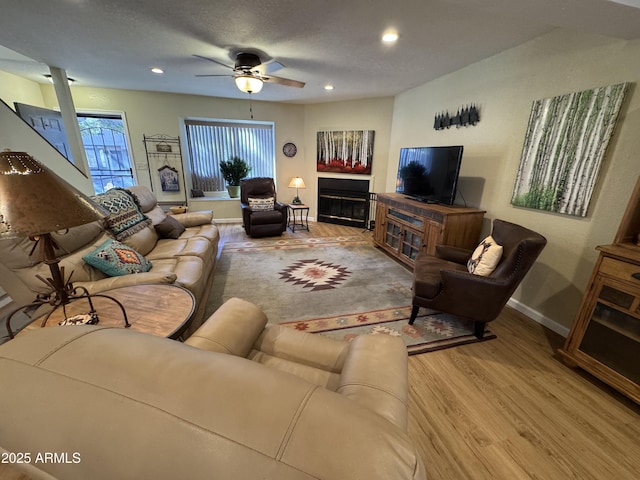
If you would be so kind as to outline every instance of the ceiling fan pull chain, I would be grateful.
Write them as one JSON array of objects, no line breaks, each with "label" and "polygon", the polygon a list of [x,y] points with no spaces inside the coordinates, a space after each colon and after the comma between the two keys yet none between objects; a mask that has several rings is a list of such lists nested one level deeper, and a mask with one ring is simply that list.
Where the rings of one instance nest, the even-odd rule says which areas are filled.
[{"label": "ceiling fan pull chain", "polygon": [[249,94],[250,100],[250,117],[252,120],[254,119],[253,114],[252,107],[251,92],[247,93]]}]

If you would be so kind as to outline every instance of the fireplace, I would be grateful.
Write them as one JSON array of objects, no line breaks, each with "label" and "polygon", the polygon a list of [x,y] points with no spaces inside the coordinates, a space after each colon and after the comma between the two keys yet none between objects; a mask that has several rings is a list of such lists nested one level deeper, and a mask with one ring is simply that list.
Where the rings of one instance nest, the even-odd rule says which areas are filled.
[{"label": "fireplace", "polygon": [[369,189],[369,180],[338,179],[319,177],[318,182],[318,221],[328,223],[359,227],[369,228],[369,224],[371,203]]}]

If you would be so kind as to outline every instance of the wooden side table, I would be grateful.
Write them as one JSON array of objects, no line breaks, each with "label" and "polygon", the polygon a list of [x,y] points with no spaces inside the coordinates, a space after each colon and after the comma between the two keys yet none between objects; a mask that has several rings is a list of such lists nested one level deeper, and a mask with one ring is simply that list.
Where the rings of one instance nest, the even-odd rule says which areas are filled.
[{"label": "wooden side table", "polygon": [[[184,288],[175,285],[163,284],[143,284],[117,288],[101,292],[119,301],[124,305],[130,325],[129,329],[141,332],[173,339],[179,339],[186,330],[195,308],[195,299],[191,292]],[[91,297],[99,319],[98,325],[105,326],[125,327],[122,312],[117,304],[111,300],[103,297]],[[69,303],[66,307],[67,317],[88,313],[89,309],[87,300],[80,299]],[[73,328],[73,326],[60,327],[59,324],[64,318],[63,308],[58,308],[49,318],[44,328],[52,327],[65,328]],[[20,333],[40,328],[44,317],[40,317],[23,329]]]},{"label": "wooden side table", "polygon": [[293,233],[297,227],[304,230],[309,231],[308,219],[309,207],[305,205],[299,204],[300,205],[293,204],[289,204],[289,215],[287,221],[287,225]]}]

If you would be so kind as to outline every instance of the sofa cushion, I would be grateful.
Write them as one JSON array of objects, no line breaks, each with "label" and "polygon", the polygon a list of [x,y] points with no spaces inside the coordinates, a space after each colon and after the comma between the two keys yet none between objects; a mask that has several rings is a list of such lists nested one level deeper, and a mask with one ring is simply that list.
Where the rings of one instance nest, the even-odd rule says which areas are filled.
[{"label": "sofa cushion", "polygon": [[137,200],[139,205],[141,208],[143,213],[148,214],[146,213],[150,211],[157,206],[157,200],[153,192],[147,186],[141,185],[137,185],[126,188],[127,190],[133,194]]},{"label": "sofa cushion", "polygon": [[155,206],[150,210],[144,212],[147,217],[151,219],[154,226],[160,223],[167,217],[167,213],[159,206]]},{"label": "sofa cushion", "polygon": [[172,273],[176,275],[176,279],[174,283],[187,289],[194,295],[196,299],[200,299],[204,288],[205,288],[204,282],[206,267],[204,262],[200,258],[193,256],[175,256],[177,257],[153,260],[153,272]]},{"label": "sofa cushion", "polygon": [[152,225],[149,225],[132,235],[122,241],[126,245],[137,251],[141,254],[146,256],[152,252],[155,248],[159,238],[158,234]]},{"label": "sofa cushion", "polygon": [[283,222],[283,215],[281,211],[275,210],[269,211],[263,211],[253,212],[250,217],[251,225],[267,225],[278,224]]},{"label": "sofa cushion", "polygon": [[178,256],[193,256],[198,257],[207,262],[212,257],[213,247],[212,243],[206,239],[201,237],[190,237],[192,238],[162,239],[158,241],[156,247],[149,253],[148,258],[151,259],[172,258]]},{"label": "sofa cushion", "polygon": [[142,230],[151,224],[151,220],[143,214],[136,197],[130,192],[124,189],[118,188],[112,188],[106,192],[92,197],[94,201],[103,207],[109,212],[109,216],[105,219],[107,227],[114,236],[116,240],[121,241]]},{"label": "sofa cushion", "polygon": [[175,239],[179,238],[182,233],[186,230],[184,226],[177,220],[171,216],[166,216],[163,221],[154,226],[160,238],[171,239]]},{"label": "sofa cushion", "polygon": [[[101,271],[85,262],[82,257],[88,254],[111,237],[104,231],[103,234],[84,247],[75,251],[70,254],[58,257],[59,261],[59,267],[65,271],[65,280],[70,278],[74,285],[78,282],[90,282],[100,280],[106,278],[106,275]],[[38,277],[47,278],[51,276],[49,267],[43,262],[38,262],[32,266],[24,268],[15,269],[14,272],[17,278],[34,293],[47,293],[52,290],[51,286],[39,280]],[[38,259],[39,256],[37,250],[33,256]]]},{"label": "sofa cushion", "polygon": [[181,236],[182,239],[186,239],[194,237],[200,237],[205,238],[216,245],[218,244],[220,235],[219,231],[217,226],[213,224],[206,224],[198,226],[191,227],[187,227],[185,231]]},{"label": "sofa cushion", "polygon": [[149,271],[153,264],[136,251],[122,243],[112,239],[108,239],[94,251],[82,257],[84,261],[110,276],[118,276]]},{"label": "sofa cushion", "polygon": [[68,254],[77,250],[85,246],[103,234],[104,230],[102,225],[102,221],[97,221],[78,226],[59,232],[52,233],[52,237],[60,249],[64,254]]},{"label": "sofa cushion", "polygon": [[213,218],[213,210],[201,210],[203,211],[185,212],[187,213],[175,214],[173,215],[178,221],[186,227],[190,227],[206,225],[211,225]]}]

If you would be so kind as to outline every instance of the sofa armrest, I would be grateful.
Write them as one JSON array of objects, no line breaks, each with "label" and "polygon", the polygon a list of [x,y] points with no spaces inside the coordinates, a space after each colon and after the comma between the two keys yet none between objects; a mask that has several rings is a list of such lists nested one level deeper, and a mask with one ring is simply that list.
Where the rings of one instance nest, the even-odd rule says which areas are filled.
[{"label": "sofa armrest", "polygon": [[94,281],[82,282],[73,282],[73,287],[84,287],[91,293],[103,292],[107,290],[134,285],[145,284],[172,284],[176,281],[177,277],[174,273],[150,271],[134,274],[110,277]]},{"label": "sofa armrest", "polygon": [[385,335],[359,335],[352,341],[343,368],[337,392],[357,402],[380,415],[405,431],[407,427],[408,357],[405,343],[398,337],[393,337]]},{"label": "sofa armrest", "polygon": [[175,219],[179,221],[184,227],[190,227],[203,225],[207,224],[212,223],[213,217],[213,210],[202,210],[204,211],[185,212],[187,213],[176,214],[172,215]]},{"label": "sofa armrest", "polygon": [[254,349],[264,354],[298,364],[303,365],[324,371],[339,374],[342,370],[349,346],[348,342],[333,339],[320,335],[298,331],[282,325],[274,324],[268,324],[255,343]]},{"label": "sofa armrest", "polygon": [[184,343],[203,350],[229,354],[246,358],[250,352],[254,343],[263,330],[267,322],[267,317],[259,307],[249,302],[234,297],[228,300],[213,313]]},{"label": "sofa armrest", "polygon": [[436,245],[435,256],[441,259],[449,261],[454,263],[461,264],[465,265],[470,258],[473,252],[470,250],[458,247],[451,246],[445,245]]}]

